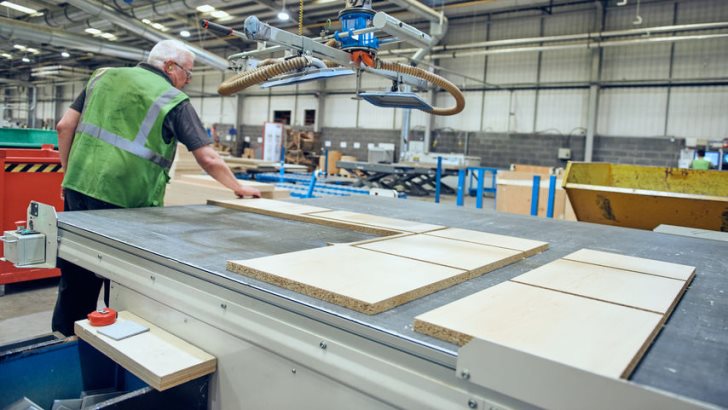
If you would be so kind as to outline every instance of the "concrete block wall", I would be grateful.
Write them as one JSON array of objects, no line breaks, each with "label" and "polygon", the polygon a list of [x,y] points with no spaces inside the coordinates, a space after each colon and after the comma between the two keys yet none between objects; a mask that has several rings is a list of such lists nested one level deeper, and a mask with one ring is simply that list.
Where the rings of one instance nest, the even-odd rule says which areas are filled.
[{"label": "concrete block wall", "polygon": [[[398,158],[400,146],[400,130],[380,129],[342,128],[330,128],[324,127],[321,132],[322,146],[326,148],[326,143],[329,142],[328,150],[334,150],[341,151],[343,155],[348,155],[356,157],[360,161],[366,161],[368,157],[368,148],[369,144],[373,144],[386,143],[395,145],[395,161]],[[345,143],[346,147],[342,147],[342,143]]]},{"label": "concrete block wall", "polygon": [[[584,159],[585,136],[581,135],[490,133],[447,131],[434,131],[432,137],[431,152],[450,153],[459,153],[481,157],[481,165],[506,169],[513,163],[518,163],[556,167],[565,167],[566,161],[557,159],[558,148],[571,148],[573,160],[580,161]],[[680,138],[617,137],[596,136],[594,142],[593,161],[656,166],[677,166],[681,148],[685,148],[685,140]],[[341,151],[343,155],[352,155],[362,162],[367,160],[368,144],[391,143],[396,146],[395,159],[399,158],[400,134],[399,130],[387,130],[348,128],[323,128],[321,132],[322,146],[328,141],[330,145],[328,149]],[[240,135],[252,137],[250,143],[260,158],[260,144],[256,141],[262,134],[262,127],[242,125]],[[415,131],[412,136],[412,140],[422,140],[422,131]],[[346,143],[346,148],[341,147],[342,142]]]},{"label": "concrete block wall", "polygon": [[549,134],[520,134],[494,133],[434,132],[432,140],[433,147],[431,152],[451,153],[464,153],[481,158],[481,165],[499,168],[507,168],[513,163],[540,165],[554,167],[562,167],[566,165],[566,161],[559,160],[557,156],[558,148],[570,148],[572,152],[572,159],[581,160],[584,156],[584,136],[568,136]]},{"label": "concrete block wall", "polygon": [[678,163],[680,152],[685,146],[685,140],[681,138],[643,138],[635,137],[631,138],[619,137],[602,137],[595,137],[593,157],[593,161],[630,164],[660,166],[665,166],[676,167]]}]

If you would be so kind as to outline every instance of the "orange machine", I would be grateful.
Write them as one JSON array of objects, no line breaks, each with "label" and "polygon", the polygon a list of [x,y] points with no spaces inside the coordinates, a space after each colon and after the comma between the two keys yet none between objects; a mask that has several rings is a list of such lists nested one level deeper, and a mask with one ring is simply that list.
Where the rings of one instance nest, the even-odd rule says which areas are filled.
[{"label": "orange machine", "polygon": [[[52,145],[44,145],[39,149],[16,149],[0,148],[0,166],[3,171],[0,175],[0,222],[3,231],[16,229],[16,221],[25,220],[28,204],[32,200],[52,205],[59,211],[63,211],[63,201],[61,197],[61,184],[63,176],[59,154]],[[18,268],[3,260],[0,264],[0,297],[4,294],[6,284],[58,276],[61,272],[57,269]]]}]

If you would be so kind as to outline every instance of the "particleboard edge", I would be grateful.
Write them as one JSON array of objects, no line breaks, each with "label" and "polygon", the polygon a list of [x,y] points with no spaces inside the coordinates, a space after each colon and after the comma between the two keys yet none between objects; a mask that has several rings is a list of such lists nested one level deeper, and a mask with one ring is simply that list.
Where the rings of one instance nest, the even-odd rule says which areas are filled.
[{"label": "particleboard edge", "polygon": [[[133,316],[128,320],[135,320],[151,328],[149,331],[158,334],[163,334],[162,339],[174,339],[180,343],[187,344],[202,353],[207,354],[211,358],[196,365],[188,367],[165,376],[160,376],[153,373],[138,362],[103,339],[104,337],[94,333],[80,324],[80,322],[89,322],[85,320],[74,323],[74,334],[120,365],[152,387],[159,391],[163,391],[189,381],[216,372],[217,359],[198,348],[171,334],[147,322]],[[110,338],[110,342],[117,342]]]},{"label": "particleboard edge", "polygon": [[243,265],[241,261],[228,261],[227,270],[237,273],[283,288],[366,314],[373,315],[386,311],[411,301],[470,279],[470,272],[461,270],[461,272],[448,278],[432,283],[375,303],[370,303],[346,296],[314,286],[307,285],[303,283],[285,278]]}]

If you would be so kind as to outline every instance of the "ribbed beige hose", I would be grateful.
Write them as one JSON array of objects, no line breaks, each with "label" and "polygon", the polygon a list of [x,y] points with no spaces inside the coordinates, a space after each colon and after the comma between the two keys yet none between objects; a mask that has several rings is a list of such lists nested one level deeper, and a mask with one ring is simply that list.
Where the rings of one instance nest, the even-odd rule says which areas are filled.
[{"label": "ribbed beige hose", "polygon": [[298,57],[276,63],[260,66],[253,70],[244,72],[228,79],[219,85],[218,89],[218,93],[224,96],[228,96],[243,90],[252,85],[260,83],[278,75],[302,68],[309,64],[309,60],[304,57]]},{"label": "ribbed beige hose", "polygon": [[397,63],[391,63],[379,60],[379,68],[385,70],[394,71],[420,78],[437,85],[446,90],[455,98],[455,106],[444,108],[433,108],[429,113],[437,115],[454,115],[459,113],[464,109],[465,105],[464,95],[458,87],[446,79],[433,73],[414,67]]}]

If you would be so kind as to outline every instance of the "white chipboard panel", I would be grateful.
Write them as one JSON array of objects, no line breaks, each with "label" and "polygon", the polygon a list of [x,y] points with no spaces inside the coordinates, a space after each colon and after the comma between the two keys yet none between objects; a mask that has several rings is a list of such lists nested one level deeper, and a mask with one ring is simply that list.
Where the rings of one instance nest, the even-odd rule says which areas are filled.
[{"label": "white chipboard panel", "polygon": [[597,131],[598,135],[613,136],[644,137],[664,137],[665,114],[667,97],[667,91],[663,88],[615,88],[602,90],[600,95]]},{"label": "white chipboard panel", "polygon": [[564,135],[582,135],[579,129],[585,129],[587,120],[588,102],[589,90],[585,89],[572,89],[570,90],[540,90],[538,97],[538,106],[536,128],[536,132],[557,132]]},{"label": "white chipboard panel", "polygon": [[672,90],[668,117],[668,127],[667,132],[668,136],[713,139],[725,138],[728,128],[728,87],[680,87]]}]

